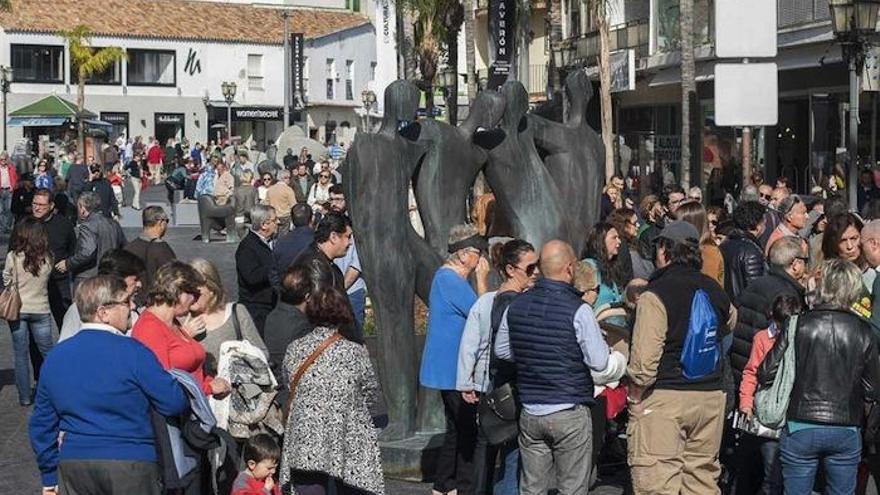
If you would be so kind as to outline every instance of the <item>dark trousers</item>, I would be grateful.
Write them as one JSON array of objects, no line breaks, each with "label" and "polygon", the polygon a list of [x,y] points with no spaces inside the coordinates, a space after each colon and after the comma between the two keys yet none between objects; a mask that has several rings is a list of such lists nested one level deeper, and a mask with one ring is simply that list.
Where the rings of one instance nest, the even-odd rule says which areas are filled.
[{"label": "dark trousers", "polygon": [[107,460],[66,460],[60,462],[58,470],[59,493],[66,495],[130,494],[149,495],[161,495],[163,490],[159,468],[157,463],[137,461]]},{"label": "dark trousers", "polygon": [[50,308],[53,318],[56,323],[58,330],[62,328],[63,318],[72,302],[71,286],[69,277],[63,278],[50,278],[48,282],[48,296]]},{"label": "dark trousers", "polygon": [[434,490],[444,493],[457,489],[458,495],[471,495],[475,493],[475,478],[474,462],[477,437],[476,410],[476,405],[465,402],[462,398],[460,392],[453,390],[441,391],[446,421],[446,430],[443,444],[438,455],[435,481],[433,486]]}]

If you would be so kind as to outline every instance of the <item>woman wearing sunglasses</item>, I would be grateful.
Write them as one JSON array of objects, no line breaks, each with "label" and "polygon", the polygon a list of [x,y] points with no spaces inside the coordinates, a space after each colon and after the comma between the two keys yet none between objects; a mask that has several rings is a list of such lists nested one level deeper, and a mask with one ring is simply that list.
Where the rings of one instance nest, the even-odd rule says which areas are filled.
[{"label": "woman wearing sunglasses", "polygon": [[[534,285],[539,275],[538,256],[533,246],[524,240],[514,239],[504,243],[497,243],[492,246],[490,257],[503,282],[497,291],[489,292],[480,297],[469,312],[459,347],[457,379],[456,387],[466,402],[476,404],[479,400],[479,394],[500,386],[515,379],[516,368],[512,362],[495,359],[494,353],[490,352],[494,338],[505,310],[516,296]],[[496,455],[500,454],[502,461],[493,492],[502,495],[519,493],[517,479],[519,451],[515,439],[499,448],[489,447],[482,432],[478,432],[477,446],[475,453],[475,493],[485,493],[488,480],[495,480]]]}]

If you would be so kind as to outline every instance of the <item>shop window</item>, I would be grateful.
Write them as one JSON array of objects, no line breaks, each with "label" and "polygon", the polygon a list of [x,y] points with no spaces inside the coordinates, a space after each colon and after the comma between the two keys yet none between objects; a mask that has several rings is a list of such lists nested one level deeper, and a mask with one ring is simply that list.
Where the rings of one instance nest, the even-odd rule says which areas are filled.
[{"label": "shop window", "polygon": [[13,70],[13,81],[18,82],[51,83],[64,83],[64,46],[12,44],[11,49],[11,63]]},{"label": "shop window", "polygon": [[158,86],[176,86],[176,52],[171,51],[128,49],[129,59],[127,66],[127,80],[129,85]]},{"label": "shop window", "polygon": [[350,60],[346,60],[346,75],[345,92],[346,100],[352,101],[354,98],[354,61]]},{"label": "shop window", "polygon": [[303,74],[303,83],[302,92],[303,96],[307,101],[309,98],[309,57],[303,57],[302,76]]},{"label": "shop window", "polygon": [[[121,61],[116,61],[100,73],[95,73],[86,79],[86,84],[107,85],[117,85],[122,83],[122,65]],[[71,84],[76,84],[78,80],[78,67],[71,59],[70,76],[69,76]],[[98,51],[102,49],[95,46],[94,50]]]},{"label": "shop window", "polygon": [[326,61],[326,98],[329,100],[333,100],[335,97],[335,86],[336,72],[335,63],[334,59],[327,58]]},{"label": "shop window", "polygon": [[262,54],[249,54],[248,57],[247,73],[248,77],[248,85],[250,89],[263,89],[263,83],[262,60]]}]

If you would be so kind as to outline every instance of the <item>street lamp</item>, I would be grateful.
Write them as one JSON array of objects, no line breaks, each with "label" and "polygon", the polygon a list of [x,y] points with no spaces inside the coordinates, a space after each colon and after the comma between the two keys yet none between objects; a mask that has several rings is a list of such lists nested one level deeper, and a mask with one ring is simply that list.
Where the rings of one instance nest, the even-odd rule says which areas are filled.
[{"label": "street lamp", "polygon": [[849,66],[850,105],[849,154],[850,160],[847,184],[851,206],[855,207],[857,203],[858,153],[858,129],[860,78],[867,44],[876,39],[878,14],[880,10],[880,0],[828,0],[832,16],[832,25],[836,39],[841,45],[843,59]]},{"label": "street lamp", "polygon": [[369,132],[370,122],[370,113],[372,106],[376,103],[377,99],[376,93],[369,89],[362,90],[361,96],[364,110],[364,132]]},{"label": "street lamp", "polygon": [[227,82],[225,81],[221,83],[221,92],[227,104],[227,134],[230,146],[231,144],[232,130],[231,107],[234,101],[237,88],[236,82]]},{"label": "street lamp", "polygon": [[456,125],[455,118],[455,113],[458,113],[453,109],[457,103],[456,98],[457,98],[457,94],[455,90],[457,81],[457,75],[454,67],[448,66],[440,71],[439,76],[439,84],[441,85],[447,109],[447,113],[448,123],[452,125]]},{"label": "street lamp", "polygon": [[0,66],[0,92],[2,92],[3,97],[2,101],[3,121],[3,150],[7,152],[7,100],[11,85],[13,68],[6,66]]}]

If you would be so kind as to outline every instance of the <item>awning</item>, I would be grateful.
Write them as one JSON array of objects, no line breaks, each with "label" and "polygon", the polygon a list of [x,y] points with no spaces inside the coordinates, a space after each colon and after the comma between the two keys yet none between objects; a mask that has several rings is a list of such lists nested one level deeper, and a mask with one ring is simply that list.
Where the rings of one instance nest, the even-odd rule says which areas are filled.
[{"label": "awning", "polygon": [[12,127],[35,127],[39,126],[43,127],[58,126],[62,125],[68,119],[61,117],[10,117],[7,121],[7,126]]},{"label": "awning", "polygon": [[[681,80],[680,72],[680,68],[670,68],[662,70],[649,81],[649,86],[654,87],[673,84],[680,84]],[[715,62],[706,62],[702,63],[698,63],[696,67],[696,82],[702,82],[714,79],[714,70]]]},{"label": "awning", "polygon": [[100,120],[88,119],[84,119],[84,123],[91,127],[98,127],[103,128],[112,129],[113,124]]}]

